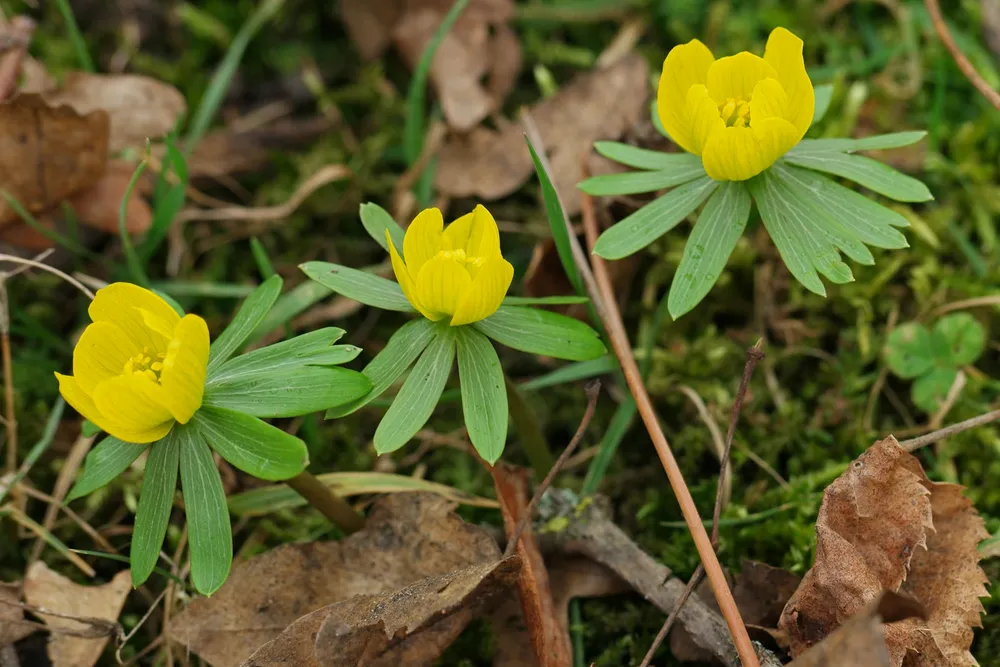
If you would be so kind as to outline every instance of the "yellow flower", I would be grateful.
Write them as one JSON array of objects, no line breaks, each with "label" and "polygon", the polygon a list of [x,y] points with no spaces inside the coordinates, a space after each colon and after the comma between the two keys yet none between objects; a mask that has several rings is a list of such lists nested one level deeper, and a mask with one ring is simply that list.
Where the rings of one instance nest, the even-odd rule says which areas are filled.
[{"label": "yellow flower", "polygon": [[501,255],[498,226],[486,207],[478,205],[473,212],[459,218],[444,229],[442,214],[438,208],[426,209],[417,215],[405,233],[403,245],[404,260],[400,257],[387,232],[393,269],[403,293],[412,306],[429,320],[436,321],[451,316],[450,325],[457,326],[479,321],[493,314],[501,304],[513,278],[513,267]]},{"label": "yellow flower", "polygon": [[659,116],[664,128],[676,143],[688,152],[701,156],[705,171],[711,178],[721,181],[742,181],[761,173],[800,141],[811,124],[815,105],[814,90],[805,68],[802,52],[803,41],[787,30],[779,27],[773,30],[768,40],[763,58],[747,52],[716,60],[710,50],[698,40],[674,47],[666,57],[658,88],[657,104]]},{"label": "yellow flower", "polygon": [[74,349],[72,377],[56,373],[62,395],[79,413],[111,435],[126,442],[145,443],[156,441],[168,433],[175,422],[186,423],[201,406],[210,346],[208,329],[204,320],[196,315],[179,316],[168,303],[151,291],[128,283],[114,283],[98,291],[88,311],[93,323],[87,326]]}]

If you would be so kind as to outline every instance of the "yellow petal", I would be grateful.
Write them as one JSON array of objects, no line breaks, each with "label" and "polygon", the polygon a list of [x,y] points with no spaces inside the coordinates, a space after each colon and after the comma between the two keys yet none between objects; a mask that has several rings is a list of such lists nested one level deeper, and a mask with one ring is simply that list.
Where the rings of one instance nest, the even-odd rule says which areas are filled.
[{"label": "yellow petal", "polygon": [[763,59],[748,52],[742,52],[736,55],[722,58],[714,62],[708,71],[706,84],[710,95],[718,105],[723,105],[730,99],[749,100],[758,82],[766,78],[778,78],[775,69]]},{"label": "yellow petal", "polygon": [[475,215],[475,210],[458,218],[448,225],[444,230],[442,237],[443,242],[441,249],[448,250],[461,249],[468,253],[469,239]]},{"label": "yellow petal", "polygon": [[455,311],[450,324],[456,326],[467,324],[481,320],[493,314],[499,307],[508,290],[512,280],[514,271],[512,265],[500,257],[494,257],[483,266]]},{"label": "yellow petal", "polygon": [[100,321],[87,326],[74,349],[73,358],[73,374],[82,391],[90,393],[98,383],[122,374],[126,362],[134,355],[143,350],[119,326],[107,321]]},{"label": "yellow petal", "polygon": [[139,311],[142,316],[144,324],[149,328],[170,340],[173,336],[173,331],[176,324],[167,321],[148,310],[140,308]]},{"label": "yellow petal", "polygon": [[657,91],[657,110],[663,127],[675,142],[685,150],[694,153],[690,127],[685,116],[685,110],[688,92],[693,85],[706,83],[708,71],[715,60],[710,50],[700,40],[692,40],[686,44],[676,46],[670,51],[665,59]]},{"label": "yellow petal", "polygon": [[776,79],[768,78],[759,82],[753,92],[750,102],[750,112],[751,124],[770,118],[782,118],[788,120],[788,97],[780,83]]},{"label": "yellow petal", "polygon": [[445,229],[444,234],[451,245],[451,249],[463,249],[468,256],[489,258],[500,254],[500,244],[498,227],[491,213],[481,204],[475,207],[474,211],[459,218]]},{"label": "yellow petal", "polygon": [[416,310],[429,319],[434,319],[421,305],[417,295],[416,283],[407,266],[399,255],[392,241],[388,231],[386,231],[386,237],[389,242],[390,256],[393,269],[395,275],[398,283],[405,297]]},{"label": "yellow petal", "polygon": [[430,319],[435,320],[454,314],[460,301],[465,295],[473,281],[464,265],[448,257],[438,256],[425,263],[417,276],[416,283],[420,302],[426,311],[425,315]]},{"label": "yellow petal", "polygon": [[786,29],[780,27],[774,29],[769,37],[765,50],[764,58],[775,70],[777,74],[776,78],[786,92],[789,102],[786,119],[790,121],[796,129],[796,142],[802,138],[811,124],[814,112],[815,102],[814,89],[805,67],[803,56],[803,41]]},{"label": "yellow petal", "polygon": [[94,403],[101,415],[102,422],[98,423],[108,433],[127,442],[145,443],[155,441],[167,434],[174,423],[174,418],[168,410],[160,401],[163,388],[143,375],[136,374],[128,376],[119,376],[103,382],[96,387],[92,395]]},{"label": "yellow petal", "polygon": [[722,119],[717,105],[709,95],[707,88],[704,84],[696,84],[689,89],[687,97],[685,113],[691,130],[690,138],[691,142],[690,152],[701,156],[705,144],[712,133],[724,129],[726,125]]},{"label": "yellow petal", "polygon": [[160,377],[160,384],[163,391],[159,399],[177,421],[183,424],[187,422],[202,404],[210,344],[208,327],[204,320],[197,315],[189,314],[182,318],[175,329],[173,338],[169,344]]},{"label": "yellow petal", "polygon": [[93,322],[107,321],[117,325],[140,347],[149,346],[159,352],[165,352],[168,338],[152,330],[145,324],[141,310],[145,310],[165,321],[172,329],[181,318],[169,304],[150,290],[128,283],[114,283],[98,291],[88,310],[90,316]]},{"label": "yellow petal", "polygon": [[103,421],[103,417],[89,394],[82,389],[75,377],[55,373],[59,386],[60,393],[66,401],[72,407],[86,419],[106,430]]},{"label": "yellow petal", "polygon": [[421,267],[441,249],[442,240],[443,218],[440,210],[436,208],[429,208],[420,212],[411,223],[404,234],[403,253],[407,266],[414,276],[418,274]]},{"label": "yellow petal", "polygon": [[752,120],[752,127],[728,127],[712,135],[706,145],[702,157],[703,165],[709,177],[721,181],[743,181],[757,175],[772,165],[777,159],[797,143],[796,130],[788,121],[778,118],[769,118],[759,121]]}]

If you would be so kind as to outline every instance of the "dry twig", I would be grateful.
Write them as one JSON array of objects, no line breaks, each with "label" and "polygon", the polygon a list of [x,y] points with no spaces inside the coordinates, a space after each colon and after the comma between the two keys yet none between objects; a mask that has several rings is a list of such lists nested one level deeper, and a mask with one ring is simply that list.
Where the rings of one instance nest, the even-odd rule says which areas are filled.
[{"label": "dry twig", "polygon": [[946,427],[921,436],[902,441],[898,444],[910,453],[922,447],[939,441],[952,435],[999,420],[1000,420],[1000,410],[995,410]]},{"label": "dry twig", "polygon": [[938,0],[925,0],[925,4],[937,34],[961,71],[970,82],[996,109],[1000,110],[1000,93],[992,89],[989,84],[985,81],[955,42],[942,16]]}]

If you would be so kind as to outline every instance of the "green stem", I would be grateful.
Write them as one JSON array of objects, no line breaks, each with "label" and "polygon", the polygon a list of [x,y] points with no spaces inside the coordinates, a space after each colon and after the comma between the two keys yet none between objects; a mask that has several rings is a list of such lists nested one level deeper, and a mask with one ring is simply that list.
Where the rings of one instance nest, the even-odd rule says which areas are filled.
[{"label": "green stem", "polygon": [[306,470],[298,475],[285,481],[288,486],[297,492],[310,504],[346,534],[354,533],[362,529],[364,525],[364,518],[346,501],[335,494],[317,478]]},{"label": "green stem", "polygon": [[524,451],[532,467],[539,479],[544,478],[554,464],[554,458],[535,415],[519,391],[515,383],[506,376],[504,376],[508,402],[508,410],[515,429],[518,433]]}]

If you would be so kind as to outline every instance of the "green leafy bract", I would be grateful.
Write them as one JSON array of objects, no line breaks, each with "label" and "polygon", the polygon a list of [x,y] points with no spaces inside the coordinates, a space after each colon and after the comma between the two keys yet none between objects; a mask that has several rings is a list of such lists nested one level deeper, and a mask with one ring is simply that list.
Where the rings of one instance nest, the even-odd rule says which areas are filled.
[{"label": "green leafy bract", "polygon": [[508,425],[508,406],[502,367],[493,345],[487,337],[472,327],[457,327],[457,353],[464,420],[471,442],[481,457],[492,465],[498,460],[505,447]]},{"label": "green leafy bract", "polygon": [[835,87],[831,84],[822,84],[814,86],[814,112],[811,126],[819,123],[825,116],[829,109],[832,99]]},{"label": "green leafy bract", "polygon": [[597,333],[585,323],[550,311],[514,306],[501,306],[494,314],[472,325],[482,333],[502,344],[521,351],[575,361],[594,359],[604,354],[606,350]]},{"label": "green leafy bract", "polygon": [[148,459],[135,520],[130,552],[130,568],[133,585],[137,587],[147,580],[158,560],[160,549],[166,533],[175,493],[179,464],[180,440],[178,434],[180,429],[174,428],[164,438],[150,446]]},{"label": "green leafy bract", "polygon": [[211,345],[208,369],[209,374],[230,358],[254,331],[267,314],[280,293],[283,279],[276,275],[265,281],[248,296],[230,324]]},{"label": "green leafy bract", "polygon": [[361,348],[351,345],[333,345],[345,333],[343,329],[332,327],[326,327],[245,354],[230,360],[210,375],[206,383],[207,388],[273,371],[281,371],[306,365],[321,366],[331,366],[349,362],[358,356]]},{"label": "green leafy bract", "polygon": [[894,200],[906,202],[922,202],[932,200],[933,196],[923,183],[869,157],[838,152],[815,152],[789,153],[782,159],[789,163],[842,177]]},{"label": "green leafy bract", "polygon": [[403,229],[392,217],[387,211],[377,204],[369,202],[360,205],[359,215],[365,229],[372,238],[388,253],[389,249],[385,232],[388,231],[393,243],[401,255],[403,251],[403,240],[405,233]]},{"label": "green leafy bract", "polygon": [[789,151],[788,155],[792,156],[822,152],[842,152],[851,153],[860,151],[893,149],[907,146],[919,142],[928,134],[924,131],[906,131],[859,138],[838,138],[804,139]]},{"label": "green leafy bract", "polygon": [[580,190],[594,196],[625,195],[651,192],[683,184],[705,175],[700,157],[682,152],[681,154],[660,154],[675,159],[673,164],[668,167],[654,170],[607,174],[591,177],[578,184]]},{"label": "green leafy bract", "polygon": [[413,308],[406,299],[397,283],[365,271],[325,262],[313,261],[300,265],[300,269],[311,279],[339,294],[367,305],[386,310],[412,312]]},{"label": "green leafy bract", "polygon": [[299,439],[252,416],[231,410],[207,405],[197,411],[192,421],[201,432],[211,447],[236,468],[265,480],[278,481],[294,477],[303,471],[308,464],[308,452],[304,443]]},{"label": "green leafy bract", "polygon": [[131,466],[134,461],[147,449],[148,445],[128,443],[113,437],[108,436],[94,447],[86,456],[83,471],[66,498],[67,502],[82,497],[107,484]]}]

